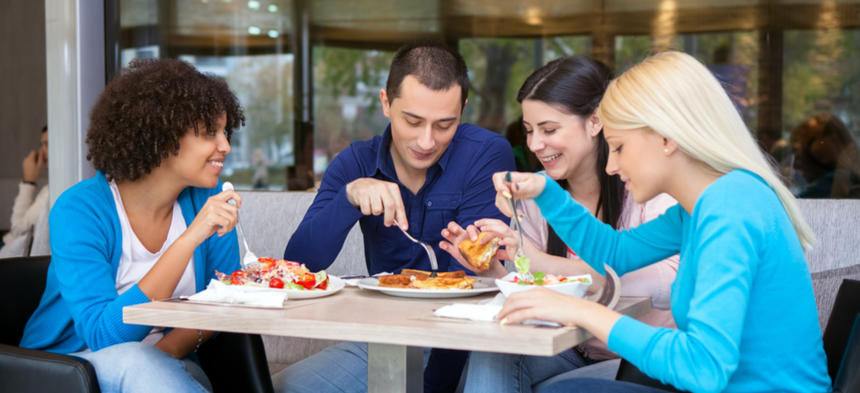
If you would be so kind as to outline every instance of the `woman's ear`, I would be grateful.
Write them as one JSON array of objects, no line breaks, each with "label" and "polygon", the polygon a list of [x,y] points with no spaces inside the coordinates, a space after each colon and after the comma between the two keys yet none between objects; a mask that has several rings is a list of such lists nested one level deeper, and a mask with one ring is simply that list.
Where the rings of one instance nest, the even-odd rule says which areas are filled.
[{"label": "woman's ear", "polygon": [[672,154],[679,149],[679,147],[677,143],[670,139],[663,137],[662,136],[662,141],[663,153],[668,156]]},{"label": "woman's ear", "polygon": [[603,127],[602,123],[596,114],[591,114],[586,120],[586,129],[588,133],[591,137],[595,137],[602,131]]}]

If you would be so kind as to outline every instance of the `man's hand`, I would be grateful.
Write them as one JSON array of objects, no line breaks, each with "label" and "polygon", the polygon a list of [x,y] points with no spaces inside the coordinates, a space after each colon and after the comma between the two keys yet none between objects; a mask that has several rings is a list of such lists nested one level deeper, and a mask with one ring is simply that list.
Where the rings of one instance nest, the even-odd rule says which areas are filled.
[{"label": "man's hand", "polygon": [[39,150],[32,150],[25,158],[22,162],[22,177],[24,182],[35,182],[37,181],[41,171],[44,167],[46,157],[42,157]]},{"label": "man's hand", "polygon": [[393,225],[396,220],[400,227],[404,230],[408,229],[408,223],[403,202],[398,185],[394,183],[371,178],[360,178],[351,182],[346,185],[346,194],[349,202],[361,211],[365,215],[383,215],[385,227]]}]

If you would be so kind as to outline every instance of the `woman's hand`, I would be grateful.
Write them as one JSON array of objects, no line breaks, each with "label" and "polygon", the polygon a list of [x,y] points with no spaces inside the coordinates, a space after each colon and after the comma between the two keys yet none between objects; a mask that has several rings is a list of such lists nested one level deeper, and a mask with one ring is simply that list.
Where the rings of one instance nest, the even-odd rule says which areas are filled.
[{"label": "woman's hand", "polygon": [[596,303],[570,296],[542,287],[536,287],[527,291],[516,292],[509,295],[498,315],[498,319],[504,324],[515,324],[530,319],[557,322],[567,326],[575,327],[580,325],[583,311]]},{"label": "woman's hand", "polygon": [[[544,190],[546,178],[543,175],[531,173],[517,172],[498,172],[493,175],[493,180],[494,186],[497,192],[495,203],[501,212],[511,218],[512,214],[509,198],[512,196],[517,199],[532,199],[538,196]],[[506,180],[509,173],[512,181]]]},{"label": "woman's hand", "polygon": [[[241,205],[241,196],[234,190],[225,190],[218,194],[211,196],[200,210],[191,224],[182,236],[188,236],[193,239],[195,244],[199,244],[216,232],[220,237],[232,230],[238,221],[238,210]],[[228,203],[231,199],[235,201],[235,205]]]},{"label": "woman's hand", "polygon": [[475,222],[475,224],[481,232],[491,232],[493,236],[484,238],[488,241],[494,238],[500,238],[499,245],[504,247],[499,249],[493,258],[500,260],[513,260],[519,246],[519,239],[516,233],[511,229],[509,225],[502,221],[497,219],[480,219]]},{"label": "woman's hand", "polygon": [[[453,221],[448,224],[447,228],[442,230],[442,235],[445,240],[441,241],[439,245],[441,249],[445,250],[459,263],[464,267],[469,270],[480,276],[500,277],[507,273],[506,269],[501,264],[496,257],[490,263],[490,268],[485,271],[481,271],[465,259],[457,247],[460,242],[468,238],[474,241],[478,238],[479,231],[475,225],[470,225],[465,229]],[[484,244],[493,240],[496,236],[486,236],[479,241]],[[502,249],[496,255],[498,256]]]},{"label": "woman's hand", "polygon": [[542,287],[537,287],[531,290],[513,293],[507,299],[497,317],[503,325],[508,324],[515,324],[530,319],[555,322],[572,327],[583,327],[598,339],[604,342],[608,341],[609,332],[621,316],[621,314],[602,305],[591,301],[567,295]]},{"label": "woman's hand", "polygon": [[26,182],[36,182],[45,164],[45,157],[43,157],[39,150],[32,150],[25,158],[22,162],[22,179]]}]

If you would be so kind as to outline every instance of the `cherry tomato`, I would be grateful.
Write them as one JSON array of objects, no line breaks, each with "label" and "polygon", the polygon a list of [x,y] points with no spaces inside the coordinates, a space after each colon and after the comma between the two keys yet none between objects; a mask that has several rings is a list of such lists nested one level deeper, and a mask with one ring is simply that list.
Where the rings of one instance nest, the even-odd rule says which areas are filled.
[{"label": "cherry tomato", "polygon": [[234,285],[242,285],[245,283],[245,279],[243,277],[235,276],[231,276],[231,284]]},{"label": "cherry tomato", "polygon": [[315,286],[316,282],[315,276],[310,273],[305,273],[296,279],[295,282],[296,284],[300,285],[306,289],[311,289]]},{"label": "cherry tomato", "polygon": [[244,278],[247,277],[247,273],[243,270],[235,270],[231,275],[231,277],[240,277]]},{"label": "cherry tomato", "polygon": [[284,288],[284,283],[281,279],[277,278],[271,278],[269,282],[269,287],[272,288]]},{"label": "cherry tomato", "polygon": [[329,282],[329,280],[327,277],[322,283],[317,286],[318,289],[325,290],[327,289],[327,286]]}]

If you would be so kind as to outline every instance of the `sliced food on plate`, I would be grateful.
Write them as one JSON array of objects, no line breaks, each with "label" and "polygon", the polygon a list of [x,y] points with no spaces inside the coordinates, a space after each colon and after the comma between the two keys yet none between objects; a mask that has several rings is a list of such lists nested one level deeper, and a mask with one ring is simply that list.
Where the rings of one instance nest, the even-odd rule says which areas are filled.
[{"label": "sliced food on plate", "polygon": [[216,276],[218,280],[226,284],[256,287],[263,287],[293,290],[311,291],[316,290],[327,290],[330,281],[326,271],[312,272],[302,263],[278,259],[262,257],[258,259],[259,265],[254,267],[235,271],[229,275],[216,271]]},{"label": "sliced food on plate", "polygon": [[411,269],[403,269],[400,274],[396,274],[380,276],[378,286],[392,288],[405,288],[434,290],[457,289],[472,289],[475,279],[474,277],[467,276],[464,271],[444,272],[439,272],[436,277],[431,277],[431,272]]}]

